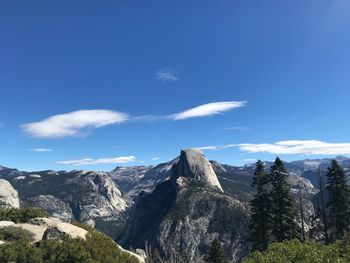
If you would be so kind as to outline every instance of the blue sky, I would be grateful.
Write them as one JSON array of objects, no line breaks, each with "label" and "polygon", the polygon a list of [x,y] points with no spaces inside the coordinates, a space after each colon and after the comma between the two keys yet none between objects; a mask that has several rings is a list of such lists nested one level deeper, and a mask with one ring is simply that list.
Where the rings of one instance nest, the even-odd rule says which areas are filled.
[{"label": "blue sky", "polygon": [[350,154],[350,123],[348,119],[350,111],[350,5],[348,1],[171,1],[1,1],[0,9],[0,165],[32,170],[45,169],[92,169],[109,170],[118,165],[148,165],[167,161],[177,156],[181,148],[202,147],[208,158],[231,164],[242,164],[256,158],[271,160],[278,154],[285,160]]}]

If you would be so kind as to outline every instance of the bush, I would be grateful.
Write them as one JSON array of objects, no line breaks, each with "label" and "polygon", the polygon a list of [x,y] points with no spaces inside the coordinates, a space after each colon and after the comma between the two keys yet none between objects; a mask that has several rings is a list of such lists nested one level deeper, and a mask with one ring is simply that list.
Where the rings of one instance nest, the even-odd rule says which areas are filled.
[{"label": "bush", "polygon": [[48,217],[48,215],[43,209],[39,208],[26,208],[18,209],[13,208],[9,209],[0,209],[0,221],[11,221],[17,223],[24,223],[33,218],[40,217]]},{"label": "bush", "polygon": [[348,244],[343,241],[338,241],[337,243],[329,245],[325,245],[314,241],[309,241],[302,243],[297,240],[292,240],[279,243],[274,243],[270,245],[266,251],[262,252],[254,252],[250,257],[243,260],[242,263],[313,263],[317,262],[321,263],[336,262],[340,263],[344,262],[349,262],[350,256],[350,248]]},{"label": "bush", "polygon": [[43,263],[41,251],[26,242],[18,241],[20,242],[15,242],[11,244],[5,245],[1,245],[0,248],[0,262],[3,263],[8,263],[12,262],[21,263]]},{"label": "bush", "polygon": [[4,227],[0,228],[0,240],[11,242],[15,241],[19,241],[19,240],[27,242],[33,241],[34,234],[31,232],[20,227],[10,226],[6,226],[8,227]]},{"label": "bush", "polygon": [[24,231],[18,233],[11,228],[15,227],[7,227],[5,233],[11,232],[11,235],[7,234],[6,235],[11,237],[13,242],[9,244],[0,245],[0,263],[7,263],[13,262],[20,263],[138,263],[137,259],[128,253],[122,251],[112,239],[97,231],[89,227],[85,227],[89,233],[87,236],[86,240],[76,239],[65,237],[61,240],[43,240],[34,246],[29,244],[27,236]]}]

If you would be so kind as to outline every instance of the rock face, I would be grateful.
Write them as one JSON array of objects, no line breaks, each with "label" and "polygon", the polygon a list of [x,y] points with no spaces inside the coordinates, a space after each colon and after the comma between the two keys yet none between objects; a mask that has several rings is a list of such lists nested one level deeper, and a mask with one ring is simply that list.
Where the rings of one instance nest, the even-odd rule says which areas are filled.
[{"label": "rock face", "polygon": [[246,237],[247,233],[246,225],[248,212],[246,206],[235,198],[225,195],[209,162],[200,151],[193,150],[186,150],[181,152],[180,159],[171,170],[170,179],[157,185],[151,193],[141,195],[134,206],[125,228],[119,240],[125,247],[143,248],[147,242],[153,249],[157,249],[163,256],[171,262],[202,262],[204,255],[208,253],[212,240],[217,237],[222,242],[227,253],[233,261],[237,261],[246,253],[247,249]]},{"label": "rock face", "polygon": [[196,149],[189,149],[185,150],[181,150],[180,159],[176,166],[175,166],[173,174],[171,175],[171,179],[177,180],[182,177],[185,178],[189,178],[204,184],[209,187],[215,188],[223,192],[223,190],[215,173],[210,162],[206,159],[201,151]]},{"label": "rock face", "polygon": [[[50,215],[61,219],[68,222],[74,220],[89,224],[95,227],[101,231],[115,237],[122,227],[126,220],[125,210],[133,203],[119,190],[118,185],[111,179],[108,173],[100,172],[75,170],[77,171],[61,171],[21,172],[17,170],[7,168],[0,171],[0,179],[3,178],[10,182],[18,191],[24,206],[40,207],[46,210]],[[18,200],[14,191],[7,191],[0,190],[1,197],[6,193],[6,203],[18,206]],[[1,183],[3,189],[10,189],[7,183]]]},{"label": "rock face", "polygon": [[157,184],[165,181],[169,177],[171,172],[171,168],[179,161],[179,158],[176,158],[168,162],[160,164],[154,167],[150,166],[123,167],[117,167],[109,173],[110,177],[125,191],[127,196],[131,199],[135,199],[141,192],[150,192],[154,189]]},{"label": "rock face", "polygon": [[68,204],[57,198],[52,195],[39,195],[34,197],[30,198],[30,202],[43,209],[47,212],[54,217],[68,222],[75,218],[74,217],[72,211],[72,210]]},{"label": "rock face", "polygon": [[20,206],[20,202],[18,193],[7,180],[0,179],[0,208],[19,208]]},{"label": "rock face", "polygon": [[99,218],[107,218],[112,219],[119,216],[130,204],[130,202],[124,199],[121,192],[114,183],[109,177],[107,173],[99,172],[93,172],[81,171],[74,177],[67,182],[77,185],[80,184],[85,186],[85,188],[90,190],[85,193],[82,197],[80,202],[75,212],[79,218],[79,220],[85,222],[92,219]]}]

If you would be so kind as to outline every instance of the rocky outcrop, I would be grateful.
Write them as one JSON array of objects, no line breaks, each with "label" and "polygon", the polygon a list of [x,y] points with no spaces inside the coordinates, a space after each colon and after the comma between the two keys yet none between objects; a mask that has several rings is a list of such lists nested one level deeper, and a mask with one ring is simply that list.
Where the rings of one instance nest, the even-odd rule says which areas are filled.
[{"label": "rocky outcrop", "polygon": [[157,185],[153,192],[139,196],[133,209],[123,232],[118,241],[127,247],[144,248],[146,243],[154,249],[158,249],[162,256],[171,262],[202,262],[204,255],[208,253],[212,240],[217,237],[224,244],[224,248],[232,260],[237,261],[247,252],[247,244],[246,240],[247,230],[246,225],[248,212],[246,206],[236,199],[224,194],[216,176],[210,164],[200,151],[193,150],[186,150],[181,152],[180,159],[171,170],[170,179]]},{"label": "rocky outcrop", "polygon": [[159,242],[159,246],[165,257],[172,262],[202,262],[204,258],[209,252],[212,242],[216,237],[221,241],[228,256],[233,262],[237,262],[247,253],[248,249],[247,235],[248,231],[246,224],[248,220],[248,211],[244,204],[233,198],[211,190],[200,188],[193,188],[184,191],[178,195],[175,206],[169,212],[160,225],[158,238]]},{"label": "rocky outcrop", "polygon": [[18,193],[12,186],[9,182],[3,179],[0,179],[0,208],[19,208],[20,206],[20,202]]},{"label": "rocky outcrop", "polygon": [[[125,221],[124,211],[131,205],[131,201],[120,191],[118,186],[110,177],[108,173],[76,170],[74,171],[53,171],[21,172],[15,169],[3,168],[0,172],[0,178],[4,178],[12,184],[14,188],[19,190],[19,195],[24,206],[40,207],[45,210],[52,216],[68,222],[74,220],[89,224],[108,234],[114,234],[110,231],[117,228],[109,226],[111,225],[120,227],[116,231],[117,233]],[[0,191],[0,195],[3,195],[4,191]],[[7,197],[12,195],[5,194]]]},{"label": "rocky outcrop", "polygon": [[180,159],[178,163],[174,166],[174,170],[171,176],[171,180],[177,180],[182,177],[183,178],[188,178],[193,180],[196,182],[202,183],[209,187],[217,189],[223,192],[223,190],[215,173],[210,162],[208,161],[200,150],[196,149],[188,149],[184,150],[181,150]]},{"label": "rocky outcrop", "polygon": [[104,218],[107,220],[117,219],[126,209],[131,203],[131,202],[123,198],[122,193],[108,175],[107,173],[99,172],[80,171],[77,175],[67,182],[71,183],[75,185],[79,184],[86,189],[84,194],[80,196],[80,201],[75,208],[75,213],[81,222],[90,222],[90,224],[97,218]]},{"label": "rocky outcrop", "polygon": [[57,198],[52,195],[39,195],[32,198],[30,198],[30,202],[43,209],[47,212],[52,216],[54,217],[68,222],[75,218],[73,216],[72,210],[68,204]]},{"label": "rocky outcrop", "polygon": [[123,167],[116,167],[113,171],[109,172],[110,177],[125,191],[127,196],[131,199],[135,199],[141,192],[145,192],[149,193],[154,189],[156,185],[164,181],[170,177],[171,170],[174,165],[178,163],[179,159],[180,158],[176,158],[166,163],[162,163],[154,167],[150,166]]},{"label": "rocky outcrop", "polygon": [[138,263],[145,263],[145,261],[146,257],[144,257],[136,253],[132,252],[128,250],[123,249],[120,245],[116,244],[119,248],[119,249],[128,254],[136,258],[138,258],[136,259],[140,262]]},{"label": "rocky outcrop", "polygon": [[0,221],[0,227],[9,227],[7,226],[22,228],[32,233],[33,233],[33,239],[32,243],[38,242],[43,239],[57,239],[65,235],[72,238],[76,238],[85,239],[88,232],[84,229],[62,221],[56,218],[35,218],[25,223],[20,223],[16,224],[10,221]]},{"label": "rocky outcrop", "polygon": [[[67,237],[71,238],[76,239],[86,240],[87,236],[90,235],[88,231],[82,228],[66,222],[64,222],[57,218],[52,217],[48,218],[41,217],[39,218],[34,218],[30,219],[25,223],[20,223],[16,224],[11,221],[0,221],[0,228],[7,227],[11,227],[20,228],[30,232],[33,236],[31,243],[34,244],[43,240],[60,240],[61,242],[65,242],[64,238]],[[130,251],[124,249],[119,245],[115,243],[116,246],[121,250],[122,254],[124,253],[128,254],[137,259],[139,263],[145,263],[145,259],[141,256],[137,254]],[[11,243],[11,241],[4,241],[0,240],[0,245],[5,244]],[[96,246],[100,246],[97,243]]]},{"label": "rocky outcrop", "polygon": [[309,180],[297,175],[298,174],[293,173],[289,173],[288,180],[289,183],[291,187],[292,193],[299,193],[300,191],[305,194],[309,194],[312,195],[316,194],[318,191]]}]

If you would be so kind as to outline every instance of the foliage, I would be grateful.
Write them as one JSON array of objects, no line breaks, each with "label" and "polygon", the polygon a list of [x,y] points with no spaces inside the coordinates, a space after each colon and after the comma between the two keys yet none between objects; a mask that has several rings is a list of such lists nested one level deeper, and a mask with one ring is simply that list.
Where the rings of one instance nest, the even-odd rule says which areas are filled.
[{"label": "foliage", "polygon": [[48,215],[43,209],[39,208],[25,208],[19,209],[11,208],[9,209],[0,209],[0,221],[11,221],[15,223],[24,223],[29,221],[30,219],[38,217],[47,217]]},{"label": "foliage", "polygon": [[251,208],[250,229],[251,231],[250,240],[252,244],[252,249],[253,251],[257,250],[262,251],[266,249],[269,243],[270,232],[271,226],[271,202],[268,190],[268,178],[264,171],[264,164],[260,160],[256,163],[256,167],[253,179],[252,187],[255,187],[256,192],[250,204]]},{"label": "foliage", "polygon": [[204,259],[208,262],[213,263],[225,263],[229,262],[226,259],[225,254],[220,242],[217,238],[215,238],[212,243],[212,246],[208,255],[206,259]]},{"label": "foliage", "polygon": [[329,201],[327,205],[329,210],[329,224],[331,237],[332,241],[343,237],[344,233],[349,230],[350,220],[349,201],[350,203],[350,193],[345,172],[335,159],[333,160],[331,165],[328,169],[327,178],[327,189],[329,192]]},{"label": "foliage", "polygon": [[242,263],[314,263],[316,262],[321,263],[336,262],[341,263],[350,262],[350,245],[346,240],[340,241],[330,245],[327,245],[313,241],[309,241],[302,243],[299,241],[294,239],[294,240],[271,244],[266,251],[262,252],[254,252],[250,257],[243,260]]},{"label": "foliage", "polygon": [[13,262],[20,263],[136,263],[139,261],[130,254],[122,251],[118,245],[110,238],[99,232],[88,227],[83,227],[88,230],[89,234],[87,235],[86,240],[76,239],[65,237],[61,240],[43,240],[35,245],[31,245],[26,235],[20,234],[16,234],[16,238],[12,240],[12,243],[4,244],[0,246],[0,263],[7,263]]},{"label": "foliage", "polygon": [[275,241],[280,242],[285,240],[289,240],[297,237],[297,228],[296,218],[297,216],[292,196],[290,190],[290,186],[287,181],[288,174],[286,170],[282,161],[277,157],[274,163],[271,168],[270,174],[271,190],[271,202],[272,230],[272,236]]},{"label": "foliage", "polygon": [[5,227],[1,227],[0,230],[0,240],[11,242],[20,240],[29,242],[30,241],[34,240],[33,239],[34,234],[31,232],[22,228],[13,226],[9,226]]}]

